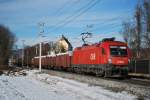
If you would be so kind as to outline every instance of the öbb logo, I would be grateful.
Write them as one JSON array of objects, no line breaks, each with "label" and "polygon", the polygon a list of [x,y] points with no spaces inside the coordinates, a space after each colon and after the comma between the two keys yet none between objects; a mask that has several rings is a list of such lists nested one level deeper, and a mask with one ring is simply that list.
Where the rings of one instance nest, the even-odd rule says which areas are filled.
[{"label": "\u00f6bb logo", "polygon": [[96,54],[95,53],[91,53],[90,56],[90,60],[95,60],[96,58]]}]

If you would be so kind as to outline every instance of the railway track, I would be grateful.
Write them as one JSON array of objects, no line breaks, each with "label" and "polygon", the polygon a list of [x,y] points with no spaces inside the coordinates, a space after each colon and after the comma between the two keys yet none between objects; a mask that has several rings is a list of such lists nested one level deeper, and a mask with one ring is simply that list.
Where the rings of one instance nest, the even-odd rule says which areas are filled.
[{"label": "railway track", "polygon": [[150,87],[150,80],[148,79],[136,78],[132,77],[124,78],[109,78],[97,77],[99,78],[107,80],[115,81],[118,82],[125,83],[138,85]]},{"label": "railway track", "polygon": [[130,79],[126,79],[122,81],[124,82],[133,84],[140,85],[150,87],[150,80],[144,79],[132,78]]},{"label": "railway track", "polygon": [[[135,77],[137,78],[130,76],[126,78],[115,77],[109,78],[100,77],[93,75],[86,74],[82,74],[70,72],[59,70],[55,70],[43,69],[43,72],[50,74],[51,73],[53,75],[55,75],[66,78],[73,79],[73,77],[72,76],[78,75],[79,76],[88,77],[92,79],[94,78],[95,79],[101,79],[110,81],[114,81],[124,83],[132,84],[139,85],[143,86],[150,87],[150,79],[144,79],[146,78],[142,79],[141,77]],[[17,67],[13,70],[23,70],[24,68]],[[63,73],[62,76],[58,73]],[[70,77],[66,75],[71,75]],[[64,73],[65,75],[63,75]]]},{"label": "railway track", "polygon": [[70,74],[75,75],[79,75],[80,77],[80,75],[91,78],[97,79],[101,79],[110,81],[114,81],[118,82],[127,83],[138,85],[150,87],[150,80],[148,79],[144,79],[136,77],[138,78],[135,78],[131,76],[126,78],[115,77],[109,78],[100,77],[92,75],[87,74],[83,74],[68,72],[64,71],[52,70],[44,70],[44,72],[47,71],[55,71],[53,72],[57,71],[56,72],[64,73],[69,75]]},{"label": "railway track", "polygon": [[126,91],[130,93],[138,96],[140,98],[138,99],[148,98],[148,100],[150,99],[150,80],[145,79],[131,78],[131,77],[126,79],[107,78],[93,76],[91,75],[80,74],[68,72],[53,70],[45,70],[44,68],[43,72],[48,74],[64,78],[75,80],[89,84],[89,86],[100,86],[104,88],[106,88],[112,91],[119,92]]}]

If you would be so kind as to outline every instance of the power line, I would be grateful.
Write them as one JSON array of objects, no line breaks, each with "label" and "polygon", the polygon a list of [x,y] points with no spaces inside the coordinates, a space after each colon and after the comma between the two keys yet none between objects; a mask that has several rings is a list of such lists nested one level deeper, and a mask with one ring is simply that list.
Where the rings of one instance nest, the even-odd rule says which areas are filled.
[{"label": "power line", "polygon": [[[99,24],[102,24],[104,26],[98,27],[90,31],[94,31],[100,29],[101,27],[108,26],[108,27],[116,24],[115,23],[112,23],[112,21],[116,21],[119,20],[123,18],[121,16],[118,16],[110,19],[107,19],[106,21],[102,21],[102,23],[94,24],[94,25],[99,25]],[[31,43],[33,43],[35,40],[37,40],[37,37]],[[79,32],[80,33],[83,32],[83,31]],[[99,18],[98,20],[100,20]],[[84,31],[85,31],[85,28]],[[108,22],[109,21],[109,22]],[[93,25],[93,24],[92,24]]]},{"label": "power line", "polygon": [[[60,26],[58,27],[63,27],[68,24],[75,20],[77,18],[85,13],[90,9],[95,6],[99,1],[100,3],[100,0],[97,1],[91,5],[81,12],[75,16],[71,19],[67,21]],[[58,28],[57,27],[57,29],[58,29]]]},{"label": "power line", "polygon": [[[61,28],[73,21],[78,17],[85,13],[85,12],[91,8],[93,7],[91,6],[93,6],[99,2],[101,0],[99,0],[97,1],[86,9],[76,15],[72,17],[72,19],[65,21],[67,22],[63,21],[65,22],[59,25],[59,26],[52,30],[53,31],[58,30],[61,26]],[[109,21],[114,20],[119,20],[123,18],[124,17],[120,16],[115,18],[109,20]],[[126,11],[125,10],[125,14],[127,12],[130,12],[131,9],[130,9]],[[106,22],[105,21],[101,24],[105,24]]]},{"label": "power line", "polygon": [[[104,20],[99,23],[95,24],[92,25],[97,26],[98,26],[98,27],[97,27],[90,31],[94,31],[100,28],[101,27],[114,25],[116,23],[113,24],[112,22],[116,21],[115,22],[123,19],[125,17],[119,16],[109,19]],[[99,21],[101,19],[96,19],[96,21]],[[81,32],[85,31],[85,29],[81,31]],[[130,11],[131,10],[128,10],[124,12]],[[99,25],[104,25],[102,26],[99,27]],[[129,17],[128,20],[130,19]]]},{"label": "power line", "polygon": [[[74,16],[73,14],[72,16],[69,17],[69,16],[66,18],[66,20],[62,21],[63,22],[62,24],[58,23],[59,27],[56,28],[53,31],[60,28],[59,27],[64,26],[75,20],[79,16],[85,13],[82,10],[84,9],[81,10],[83,13],[80,12],[80,13],[78,13],[78,14]],[[114,18],[114,19],[111,19],[109,21],[111,21],[111,20],[117,20],[120,19],[121,17],[120,18]],[[100,23],[100,24],[103,24],[107,22],[105,21],[103,23]],[[70,20],[66,21],[68,17]],[[71,17],[73,17],[72,19]],[[112,26],[113,24],[111,24]],[[99,28],[97,28],[98,30]],[[94,29],[95,31],[96,29]],[[100,0],[99,0],[100,1]],[[89,7],[88,8],[89,8]],[[85,11],[85,10],[84,10]],[[70,19],[71,18],[71,19]],[[59,24],[60,24],[60,25]],[[110,25],[110,24],[109,25]]]},{"label": "power line", "polygon": [[[55,14],[57,15],[58,13],[62,11],[62,9],[66,7],[66,3],[68,6],[70,2],[71,3],[71,0],[68,0],[68,1],[64,3],[65,4],[60,7],[58,8],[60,9],[57,9]],[[31,44],[33,45],[37,44],[33,42],[35,42],[37,39],[38,38],[39,38],[39,35],[34,38],[35,39],[30,40],[30,43],[33,43],[35,44]],[[75,3],[79,2],[81,0],[75,0],[74,3],[71,4],[72,5]],[[28,40],[28,42],[29,42],[29,41]]]},{"label": "power line", "polygon": [[72,0],[68,0],[68,1],[64,3],[65,4],[60,7],[59,6],[59,10],[58,8],[57,10],[54,14],[58,16],[58,15],[62,14],[62,11],[66,8],[72,7],[73,5],[79,3],[80,0],[74,0],[72,3]]},{"label": "power line", "polygon": [[64,7],[66,7],[66,4],[68,4],[72,1],[70,0],[69,0],[66,2],[56,10],[54,14],[56,15],[60,12],[61,12]]},{"label": "power line", "polygon": [[[105,28],[110,27],[116,25],[117,25],[119,24],[118,23],[107,23],[109,24],[104,24],[104,25],[96,28],[90,31],[95,31],[101,28],[102,27],[107,27]],[[122,24],[120,22],[119,25],[120,25]]]},{"label": "power line", "polygon": [[[58,26],[59,24],[63,23],[67,20],[74,16],[75,13],[71,14],[73,15],[68,16],[63,20],[55,24],[54,26]],[[90,0],[87,4],[82,7],[78,9],[77,10],[76,12],[78,13],[79,12],[89,5],[94,1],[92,0]]]},{"label": "power line", "polygon": [[[114,25],[112,29],[111,27],[111,30],[107,30],[100,33],[104,33],[107,37],[106,33],[109,33],[113,31],[113,30],[117,30],[115,29],[122,26],[119,25]],[[89,43],[93,43],[91,41],[92,38],[92,41],[94,37],[94,41],[96,39],[103,38],[101,36],[103,35],[101,34],[94,35],[93,33],[93,37],[92,35],[91,39],[89,38],[90,39],[89,42]],[[81,39],[82,41],[81,37],[77,37],[79,38],[74,38],[70,39],[73,40],[73,43],[81,43],[82,42]]]},{"label": "power line", "polygon": [[[97,2],[99,2],[100,0],[98,0],[96,2],[92,3],[94,0],[91,0],[87,4],[80,8],[76,11],[77,12],[77,15],[75,15],[76,13],[73,14],[65,18],[64,20],[61,21],[54,25],[54,26],[59,26],[53,29],[52,31],[56,30],[57,29],[60,27],[72,21],[73,19],[75,19],[86,12],[86,11],[93,7]],[[70,19],[69,21],[68,19]],[[68,21],[67,20],[68,20]]]}]

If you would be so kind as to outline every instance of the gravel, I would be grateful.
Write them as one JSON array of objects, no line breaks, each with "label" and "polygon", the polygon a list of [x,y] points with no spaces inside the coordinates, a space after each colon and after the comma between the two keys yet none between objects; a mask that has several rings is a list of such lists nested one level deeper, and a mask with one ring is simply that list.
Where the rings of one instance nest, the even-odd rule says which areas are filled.
[{"label": "gravel", "polygon": [[84,83],[88,83],[90,87],[91,86],[101,86],[108,89],[112,91],[118,92],[127,91],[127,92],[138,96],[139,98],[137,99],[142,100],[149,100],[150,98],[150,84],[149,86],[131,83],[127,81],[116,79],[108,79],[92,76],[88,75],[84,75],[73,73],[66,72],[60,71],[48,70],[44,70],[41,72],[47,73],[51,75],[57,76],[65,78],[79,81]]}]

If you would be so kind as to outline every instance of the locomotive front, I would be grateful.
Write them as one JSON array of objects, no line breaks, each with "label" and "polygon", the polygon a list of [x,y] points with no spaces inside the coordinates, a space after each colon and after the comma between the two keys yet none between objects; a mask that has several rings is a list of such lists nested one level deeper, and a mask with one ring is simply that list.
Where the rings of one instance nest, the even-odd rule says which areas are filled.
[{"label": "locomotive front", "polygon": [[127,76],[128,74],[128,66],[130,62],[130,52],[129,48],[128,48],[126,43],[115,41],[111,41],[113,42],[108,42],[104,45],[108,45],[106,46],[107,52],[107,62],[106,60],[107,66],[105,72],[106,76],[110,76],[108,75],[110,74],[114,76]]}]

